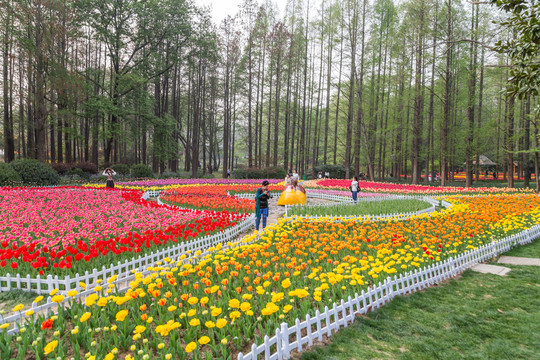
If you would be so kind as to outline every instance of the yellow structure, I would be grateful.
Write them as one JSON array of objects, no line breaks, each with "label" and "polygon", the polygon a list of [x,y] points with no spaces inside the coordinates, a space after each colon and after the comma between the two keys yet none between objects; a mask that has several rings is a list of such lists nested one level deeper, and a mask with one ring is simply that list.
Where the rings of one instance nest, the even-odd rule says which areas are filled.
[{"label": "yellow structure", "polygon": [[287,186],[287,187],[281,194],[277,204],[282,206],[287,205],[293,205],[300,204],[305,205],[307,201],[305,190],[300,186],[295,187],[291,186]]}]

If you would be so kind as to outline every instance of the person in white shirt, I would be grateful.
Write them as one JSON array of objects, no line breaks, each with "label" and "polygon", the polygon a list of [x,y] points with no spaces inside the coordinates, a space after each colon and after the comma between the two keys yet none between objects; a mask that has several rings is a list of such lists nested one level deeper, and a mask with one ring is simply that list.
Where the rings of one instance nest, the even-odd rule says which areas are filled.
[{"label": "person in white shirt", "polygon": [[357,204],[358,187],[359,185],[357,176],[354,176],[350,186],[350,189],[352,193],[352,198],[355,204],[356,202]]},{"label": "person in white shirt", "polygon": [[103,173],[104,176],[107,176],[106,187],[108,189],[114,189],[114,185],[113,176],[117,174],[116,173],[113,169],[110,168],[106,168]]},{"label": "person in white shirt", "polygon": [[326,171],[325,174],[325,178],[328,179],[330,178],[330,175],[329,171]]},{"label": "person in white shirt", "polygon": [[295,169],[293,172],[293,179],[296,179],[297,182],[299,179],[299,175]]},{"label": "person in white shirt", "polygon": [[292,180],[289,174],[287,174],[285,180],[285,188],[287,188],[287,186],[291,185]]}]

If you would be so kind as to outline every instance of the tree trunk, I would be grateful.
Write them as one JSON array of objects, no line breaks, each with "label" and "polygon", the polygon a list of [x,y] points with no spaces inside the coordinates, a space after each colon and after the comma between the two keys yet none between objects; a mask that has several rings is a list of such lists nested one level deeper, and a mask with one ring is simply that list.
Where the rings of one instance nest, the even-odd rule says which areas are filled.
[{"label": "tree trunk", "polygon": [[447,22],[446,53],[445,84],[444,105],[441,140],[441,160],[440,164],[441,172],[441,186],[446,186],[448,175],[448,171],[447,167],[448,161],[448,139],[451,105],[452,74],[451,70],[452,62],[452,53],[453,49],[452,38],[453,27],[452,20],[452,0],[447,0]]},{"label": "tree trunk", "polygon": [[423,0],[420,2],[419,19],[419,24],[418,39],[416,53],[416,65],[415,88],[415,100],[414,104],[415,110],[413,126],[413,139],[411,152],[412,158],[412,184],[418,184],[421,179],[420,149],[422,142],[423,114],[423,97],[422,89],[423,79],[422,75],[423,71],[423,53],[424,21],[425,4]]}]

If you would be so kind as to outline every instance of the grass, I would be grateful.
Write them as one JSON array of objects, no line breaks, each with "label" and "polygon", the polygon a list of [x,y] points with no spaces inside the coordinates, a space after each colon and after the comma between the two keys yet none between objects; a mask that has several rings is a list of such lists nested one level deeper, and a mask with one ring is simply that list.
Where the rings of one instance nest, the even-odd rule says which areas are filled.
[{"label": "grass", "polygon": [[423,201],[415,199],[392,200],[376,201],[368,201],[362,202],[359,198],[359,203],[355,205],[314,206],[300,206],[292,207],[289,211],[288,215],[296,215],[303,216],[307,215],[314,216],[323,216],[327,215],[336,216],[349,216],[372,215],[394,214],[401,213],[414,212],[425,209],[430,207],[431,205]]},{"label": "grass", "polygon": [[540,240],[537,240],[531,244],[517,247],[510,251],[503,255],[521,257],[540,258]]},{"label": "grass", "polygon": [[20,290],[15,290],[0,292],[0,311],[5,311],[6,315],[12,312],[13,307],[21,303],[25,305],[25,310],[28,310],[32,303],[34,299],[38,296],[35,292],[31,292]]},{"label": "grass", "polygon": [[[459,280],[452,280],[447,284],[405,297],[398,297],[384,307],[357,320],[353,325],[340,331],[330,339],[327,346],[315,348],[298,356],[301,360],[403,359],[539,359],[540,349],[540,267],[528,266],[508,266],[513,270],[505,277],[475,273],[468,269]],[[540,252],[540,240],[533,244],[508,253],[514,255],[523,253],[536,254]]]}]

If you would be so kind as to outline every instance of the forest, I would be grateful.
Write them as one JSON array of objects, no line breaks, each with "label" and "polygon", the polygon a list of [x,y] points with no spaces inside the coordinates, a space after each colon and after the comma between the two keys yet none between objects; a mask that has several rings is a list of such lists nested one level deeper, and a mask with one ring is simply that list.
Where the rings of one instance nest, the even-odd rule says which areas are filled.
[{"label": "forest", "polygon": [[407,177],[414,184],[426,181],[431,173],[439,172],[443,186],[458,171],[465,171],[467,187],[481,176],[480,157],[485,156],[497,165],[492,169],[513,188],[515,178],[529,186],[532,173],[538,173],[539,137],[537,86],[540,34],[536,1],[392,0],[289,0],[283,13],[270,1],[245,0],[233,16],[228,16],[219,24],[214,23],[208,10],[189,0],[0,0],[1,87],[2,121],[0,144],[5,162],[28,158],[53,163],[90,162],[103,167],[113,164],[147,164],[157,173],[190,172],[193,177],[219,172],[225,177],[228,169],[279,167],[314,176],[314,167],[329,164],[344,166],[348,177],[365,172],[370,180]]}]

